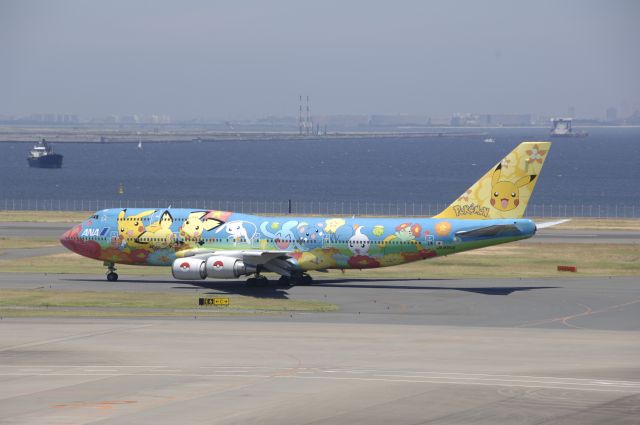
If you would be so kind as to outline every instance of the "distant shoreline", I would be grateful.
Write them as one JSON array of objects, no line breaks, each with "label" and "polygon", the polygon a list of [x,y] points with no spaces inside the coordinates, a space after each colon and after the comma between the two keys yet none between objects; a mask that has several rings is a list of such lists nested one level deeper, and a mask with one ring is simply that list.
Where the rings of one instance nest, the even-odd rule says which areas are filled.
[{"label": "distant shoreline", "polygon": [[198,135],[176,132],[168,135],[148,134],[137,135],[126,133],[116,135],[100,136],[85,133],[69,134],[62,134],[39,132],[31,134],[16,134],[0,136],[0,143],[32,143],[43,138],[54,143],[77,143],[100,144],[133,143],[201,143],[235,141],[315,141],[340,140],[397,138],[414,139],[438,139],[465,138],[474,137],[481,138],[489,135],[485,132],[453,132],[345,132],[322,135],[303,135],[288,133],[249,132],[238,132],[230,133],[226,132],[202,134]]},{"label": "distant shoreline", "polygon": [[[0,143],[33,143],[43,138],[54,143],[112,144],[119,143],[177,143],[200,142],[253,141],[316,141],[396,138],[437,140],[442,139],[496,137],[495,130],[516,130],[520,129],[544,131],[546,135],[533,137],[548,137],[548,128],[540,126],[496,126],[436,127],[402,126],[385,129],[361,131],[335,131],[317,135],[302,135],[295,131],[220,130],[208,129],[204,126],[199,128],[193,128],[177,126],[161,126],[157,128],[150,126],[98,127],[68,126],[41,126],[33,125],[19,126],[3,124],[0,128]],[[638,129],[640,125],[583,125],[580,129]]]}]

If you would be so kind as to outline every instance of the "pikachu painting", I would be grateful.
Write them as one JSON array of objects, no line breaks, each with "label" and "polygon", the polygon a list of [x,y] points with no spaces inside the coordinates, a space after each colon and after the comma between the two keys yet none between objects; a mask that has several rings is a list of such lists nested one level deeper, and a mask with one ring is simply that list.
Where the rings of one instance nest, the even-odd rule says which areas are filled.
[{"label": "pikachu painting", "polygon": [[175,241],[175,236],[171,229],[173,222],[173,218],[168,211],[164,211],[158,219],[152,222],[152,218],[157,215],[157,210],[149,210],[126,217],[126,208],[118,214],[118,229],[119,239],[125,243],[131,249],[140,249],[147,248],[151,249],[162,248],[169,248]]},{"label": "pikachu painting", "polygon": [[490,219],[523,218],[525,211],[539,174],[543,165],[550,147],[550,142],[523,142],[513,150],[443,211],[434,218],[461,219]]}]

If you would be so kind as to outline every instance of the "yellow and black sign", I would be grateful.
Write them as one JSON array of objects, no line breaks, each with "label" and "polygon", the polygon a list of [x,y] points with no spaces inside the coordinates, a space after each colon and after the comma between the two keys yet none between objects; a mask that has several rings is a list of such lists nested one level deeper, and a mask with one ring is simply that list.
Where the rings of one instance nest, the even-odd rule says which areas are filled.
[{"label": "yellow and black sign", "polygon": [[217,297],[213,297],[215,298],[199,298],[199,305],[202,306],[214,305],[215,306],[229,306],[230,302],[230,298]]}]

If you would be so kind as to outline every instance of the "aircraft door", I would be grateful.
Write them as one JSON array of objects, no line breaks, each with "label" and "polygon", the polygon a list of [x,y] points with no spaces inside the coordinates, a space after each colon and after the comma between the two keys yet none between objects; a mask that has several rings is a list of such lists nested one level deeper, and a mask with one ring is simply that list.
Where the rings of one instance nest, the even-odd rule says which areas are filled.
[{"label": "aircraft door", "polygon": [[425,242],[427,247],[432,249],[435,244],[435,239],[433,235],[426,235],[425,238]]}]

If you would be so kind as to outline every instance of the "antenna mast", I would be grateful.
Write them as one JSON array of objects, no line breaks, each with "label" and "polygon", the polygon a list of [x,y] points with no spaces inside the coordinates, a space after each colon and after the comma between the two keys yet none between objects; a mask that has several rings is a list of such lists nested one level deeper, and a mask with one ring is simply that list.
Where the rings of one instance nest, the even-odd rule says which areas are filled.
[{"label": "antenna mast", "polygon": [[309,135],[312,128],[312,125],[310,116],[309,97],[307,94],[306,99],[306,126],[305,124],[306,130],[306,135]]},{"label": "antenna mast", "polygon": [[303,120],[302,116],[303,112],[302,101],[302,95],[299,95],[299,117],[298,121],[299,127],[299,135],[302,135],[303,133]]}]

